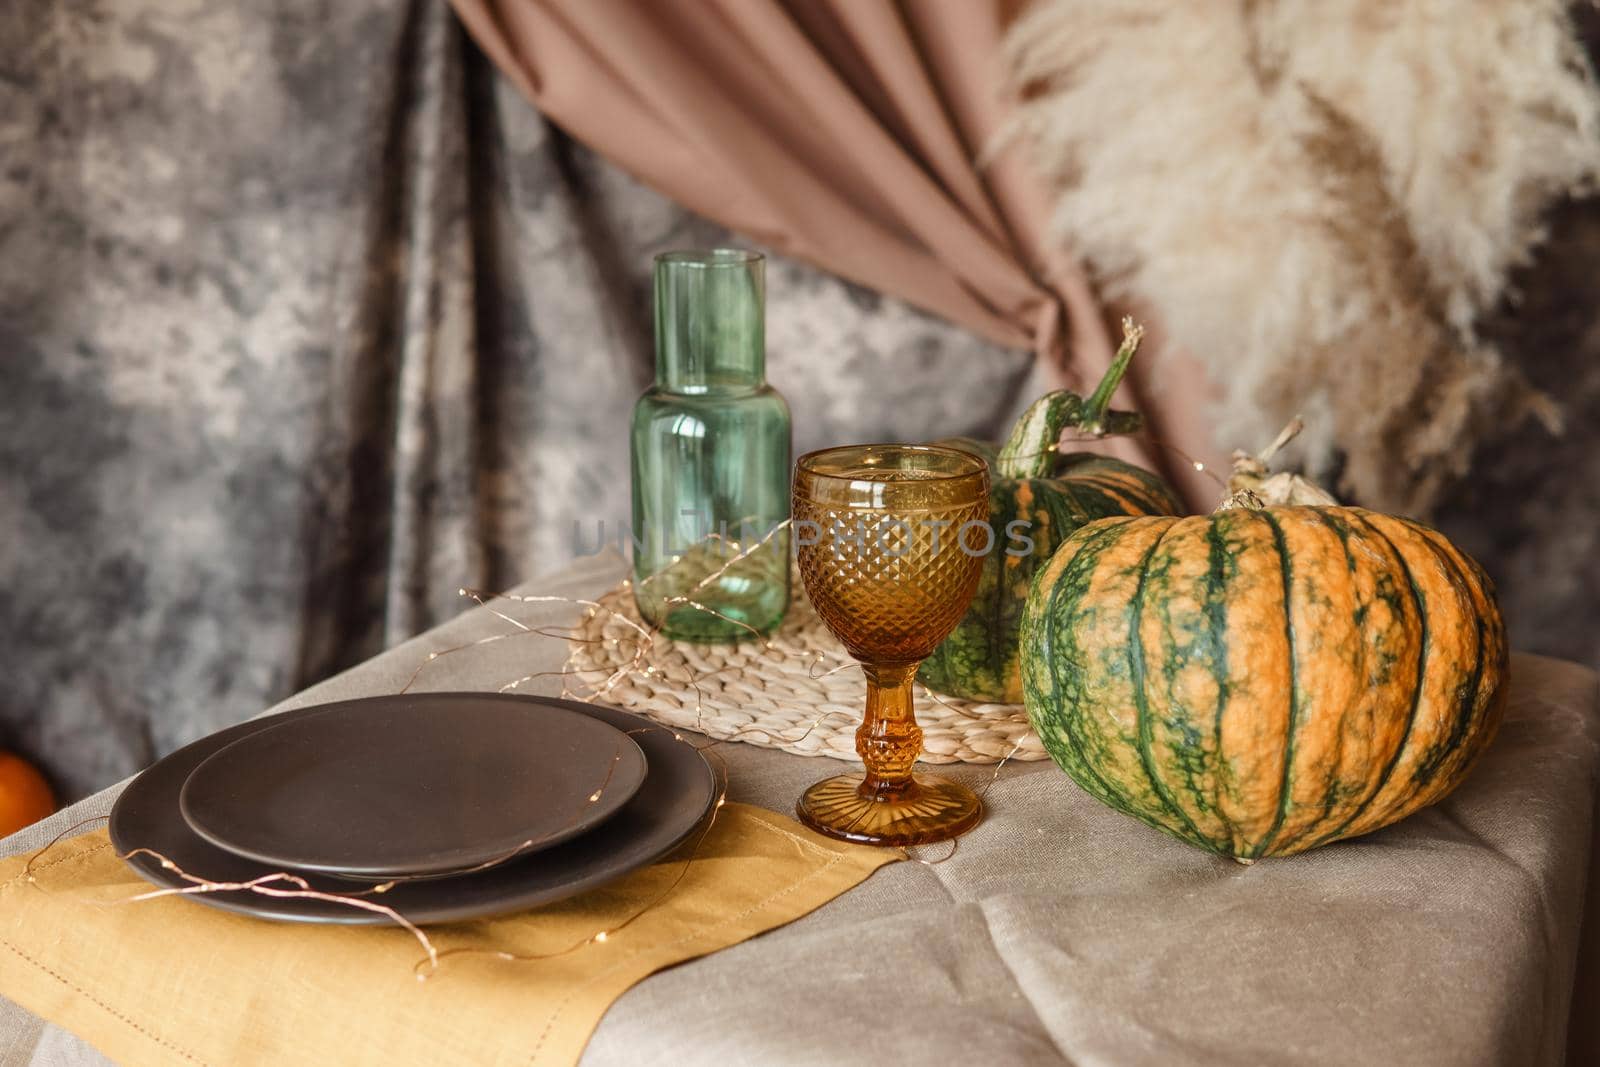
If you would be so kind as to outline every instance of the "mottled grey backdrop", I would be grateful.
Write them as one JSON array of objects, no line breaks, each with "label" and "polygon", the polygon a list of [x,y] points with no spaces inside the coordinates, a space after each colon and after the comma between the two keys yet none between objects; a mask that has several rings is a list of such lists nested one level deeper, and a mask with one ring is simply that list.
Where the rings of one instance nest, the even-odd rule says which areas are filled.
[{"label": "mottled grey backdrop", "polygon": [[[734,240],[608,167],[546,125],[469,46],[441,0],[287,0],[269,6],[182,0],[24,0],[0,9],[0,742],[43,760],[68,795],[94,788],[456,611],[458,585],[501,587],[571,557],[574,520],[627,517],[626,414],[649,372],[648,268],[656,250]],[[1582,205],[1562,213],[1551,250],[1527,274],[1523,305],[1497,324],[1532,376],[1566,402],[1572,432],[1559,442],[1531,426],[1491,452],[1441,521],[1500,577],[1521,648],[1600,660],[1594,599],[1600,574],[1600,316],[1594,299],[1600,212]],[[791,262],[769,264],[770,375],[792,402],[800,449],[851,439],[995,433],[1031,390],[1029,358]]]}]

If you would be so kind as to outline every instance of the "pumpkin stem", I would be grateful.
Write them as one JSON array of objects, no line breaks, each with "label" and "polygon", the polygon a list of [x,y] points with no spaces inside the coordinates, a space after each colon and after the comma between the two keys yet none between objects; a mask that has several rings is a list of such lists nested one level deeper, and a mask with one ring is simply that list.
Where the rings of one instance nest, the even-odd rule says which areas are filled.
[{"label": "pumpkin stem", "polygon": [[1270,445],[1254,456],[1241,450],[1233,453],[1233,466],[1227,485],[1229,495],[1216,511],[1239,507],[1255,510],[1274,505],[1303,505],[1320,506],[1337,505],[1337,499],[1308,479],[1289,473],[1270,474],[1270,461],[1296,436],[1304,429],[1304,421],[1297,416],[1284,427]]},{"label": "pumpkin stem", "polygon": [[1304,421],[1300,416],[1296,416],[1283,428],[1273,442],[1255,457],[1258,462],[1264,466],[1270,463],[1274,456],[1304,429]]},{"label": "pumpkin stem", "polygon": [[1214,513],[1240,508],[1255,511],[1263,510],[1266,505],[1258,494],[1249,488],[1240,488],[1231,492],[1227,498],[1216,508]]},{"label": "pumpkin stem", "polygon": [[1137,352],[1144,333],[1144,328],[1136,324],[1130,316],[1122,320],[1123,339],[1111,363],[1099,384],[1083,406],[1082,421],[1078,423],[1078,428],[1086,432],[1098,434],[1106,432],[1104,426],[1112,397],[1122,381],[1133,356]]},{"label": "pumpkin stem", "polygon": [[1063,434],[1070,430],[1089,438],[1138,433],[1143,429],[1143,417],[1137,413],[1110,409],[1109,404],[1139,346],[1144,330],[1129,318],[1123,318],[1123,341],[1100,383],[1088,399],[1068,390],[1053,391],[1037,399],[1018,421],[998,454],[995,465],[997,477],[1009,479],[1048,477],[1058,460]]}]

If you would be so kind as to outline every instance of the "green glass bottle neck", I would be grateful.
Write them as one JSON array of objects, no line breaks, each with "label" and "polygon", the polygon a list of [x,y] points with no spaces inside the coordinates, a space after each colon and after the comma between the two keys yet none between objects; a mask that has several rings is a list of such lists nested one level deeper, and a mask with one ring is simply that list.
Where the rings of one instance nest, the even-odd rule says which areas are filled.
[{"label": "green glass bottle neck", "polygon": [[657,388],[683,394],[724,395],[751,392],[764,386],[764,260],[758,253],[721,248],[709,251],[671,252],[656,257],[654,289]]}]

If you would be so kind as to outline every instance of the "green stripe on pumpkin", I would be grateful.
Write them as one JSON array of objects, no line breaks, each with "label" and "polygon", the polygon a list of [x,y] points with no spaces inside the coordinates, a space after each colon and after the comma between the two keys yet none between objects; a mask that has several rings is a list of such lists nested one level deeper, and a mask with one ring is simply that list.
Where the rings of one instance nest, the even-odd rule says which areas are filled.
[{"label": "green stripe on pumpkin", "polygon": [[1075,534],[1059,549],[1029,597],[1041,601],[1027,614],[1034,632],[1023,637],[1039,653],[1028,658],[1033,670],[1025,675],[1028,712],[1032,726],[1054,753],[1059,752],[1060,765],[1082,788],[1114,808],[1134,815],[1138,805],[1101,775],[1087,754],[1090,750],[1082,714],[1086,698],[1084,669],[1089,653],[1078,644],[1079,629],[1071,624],[1076,612],[1075,601],[1107,550],[1125,533],[1132,520],[1109,520]]},{"label": "green stripe on pumpkin", "polygon": [[[1175,523],[1164,528],[1146,553],[1140,565],[1138,583],[1128,615],[1128,664],[1137,716],[1137,749],[1147,779],[1166,810],[1177,822],[1169,828],[1202,847],[1218,849],[1220,844],[1203,832],[1184,809],[1157,769],[1157,759],[1154,749],[1155,724],[1151,713],[1149,696],[1150,682],[1145,653],[1142,623],[1147,601],[1147,591],[1152,584],[1162,584],[1167,577],[1163,569],[1153,566],[1160,558],[1159,553],[1162,543],[1179,524]],[[1180,775],[1192,782],[1196,766],[1191,762],[1180,769]],[[1163,747],[1164,764],[1182,754]],[[1169,676],[1166,681],[1170,687],[1172,680]]]},{"label": "green stripe on pumpkin", "polygon": [[1226,689],[1226,629],[1222,607],[1212,603],[1211,559],[1214,524],[1209,518],[1182,519],[1169,530],[1148,566],[1145,579],[1146,593],[1138,631],[1145,662],[1145,708],[1150,744],[1157,756],[1152,765],[1168,796],[1197,834],[1221,852],[1233,846],[1237,831],[1221,811],[1222,758],[1218,734],[1218,694]]}]

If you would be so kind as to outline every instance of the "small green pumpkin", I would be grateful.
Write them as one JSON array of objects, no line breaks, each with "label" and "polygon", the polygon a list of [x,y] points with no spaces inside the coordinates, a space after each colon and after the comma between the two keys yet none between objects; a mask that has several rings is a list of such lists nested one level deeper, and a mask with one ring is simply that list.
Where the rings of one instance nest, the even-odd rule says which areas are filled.
[{"label": "small green pumpkin", "polygon": [[918,678],[930,690],[971,700],[998,703],[1022,703],[1023,693],[1019,659],[1019,630],[1031,580],[1062,541],[1087,522],[1110,516],[1179,514],[1183,508],[1175,492],[1155,474],[1123,461],[1091,453],[1060,453],[1057,446],[1063,432],[1072,428],[1087,437],[1137,433],[1143,426],[1139,414],[1108,409],[1138,344],[1142,330],[1125,321],[1125,339],[1103,380],[1088,399],[1066,390],[1041,396],[1022,416],[1002,448],[968,438],[951,438],[937,442],[981,455],[991,467],[990,525],[995,534],[974,599],[959,625],[920,667]]}]

